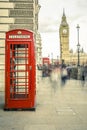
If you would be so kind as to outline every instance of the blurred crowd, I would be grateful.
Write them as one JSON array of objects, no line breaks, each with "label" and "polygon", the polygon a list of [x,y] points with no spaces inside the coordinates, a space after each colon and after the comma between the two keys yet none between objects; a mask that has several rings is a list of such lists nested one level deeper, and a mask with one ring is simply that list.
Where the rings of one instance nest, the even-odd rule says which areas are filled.
[{"label": "blurred crowd", "polygon": [[52,65],[48,65],[50,66],[43,65],[43,67],[39,68],[38,69],[42,71],[42,77],[50,77],[50,80],[54,82],[58,81],[59,82],[60,81],[62,85],[64,85],[68,79],[72,79],[81,80],[83,82],[87,82],[87,65],[79,66],[80,67],[76,66],[71,66],[67,65],[69,66],[63,65],[56,66]]}]

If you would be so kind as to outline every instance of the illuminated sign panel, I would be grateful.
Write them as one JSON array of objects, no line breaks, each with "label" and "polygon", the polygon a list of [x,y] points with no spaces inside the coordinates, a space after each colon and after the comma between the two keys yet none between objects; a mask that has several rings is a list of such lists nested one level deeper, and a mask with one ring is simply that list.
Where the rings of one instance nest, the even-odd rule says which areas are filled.
[{"label": "illuminated sign panel", "polygon": [[30,35],[9,35],[9,38],[13,39],[18,38],[30,38]]}]

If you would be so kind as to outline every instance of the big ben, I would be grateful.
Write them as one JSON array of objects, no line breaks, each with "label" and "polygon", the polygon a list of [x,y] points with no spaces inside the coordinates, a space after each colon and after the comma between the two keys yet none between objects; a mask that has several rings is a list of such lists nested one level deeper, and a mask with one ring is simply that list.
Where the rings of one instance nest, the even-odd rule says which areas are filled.
[{"label": "big ben", "polygon": [[69,63],[69,26],[66,19],[65,12],[63,9],[63,14],[60,26],[59,30],[60,44],[60,58],[61,62],[65,62],[63,63],[67,64]]}]

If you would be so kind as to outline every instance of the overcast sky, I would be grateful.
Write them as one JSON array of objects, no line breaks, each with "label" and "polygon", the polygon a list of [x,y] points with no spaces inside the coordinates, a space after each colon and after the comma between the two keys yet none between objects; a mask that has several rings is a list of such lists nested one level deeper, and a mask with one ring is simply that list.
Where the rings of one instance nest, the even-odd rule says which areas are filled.
[{"label": "overcast sky", "polygon": [[49,54],[51,58],[51,54],[53,53],[53,57],[55,58],[60,55],[60,50],[59,33],[59,28],[61,21],[61,20],[63,13],[63,8],[65,9],[65,13],[67,20],[67,21],[69,25],[69,31],[70,35],[69,40],[69,47],[75,51],[76,51],[77,47],[77,42],[78,44],[77,37],[77,31],[76,27],[78,23],[80,27],[79,34],[79,39],[81,47],[82,48],[83,48],[86,53],[87,51],[87,0],[39,0],[39,3],[41,6],[39,13],[39,31],[41,35],[42,41],[42,47],[43,47],[42,51],[43,56],[48,56]]}]

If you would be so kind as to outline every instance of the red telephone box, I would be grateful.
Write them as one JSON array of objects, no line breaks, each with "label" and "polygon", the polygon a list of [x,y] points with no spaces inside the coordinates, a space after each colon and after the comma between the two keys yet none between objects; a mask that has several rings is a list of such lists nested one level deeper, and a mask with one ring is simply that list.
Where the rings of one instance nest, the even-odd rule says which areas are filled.
[{"label": "red telephone box", "polygon": [[47,67],[50,63],[50,59],[47,57],[45,57],[41,60],[43,60],[43,65],[47,65]]},{"label": "red telephone box", "polygon": [[19,29],[15,30],[13,30],[6,33],[6,50],[5,67],[5,108],[4,108],[5,110],[12,109],[30,109],[35,110],[35,104],[36,86],[36,78],[35,55],[34,38],[34,37],[33,33],[30,31]]}]

